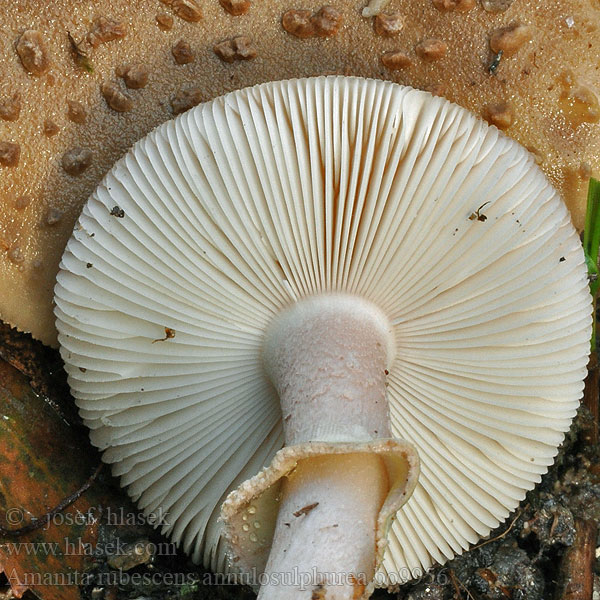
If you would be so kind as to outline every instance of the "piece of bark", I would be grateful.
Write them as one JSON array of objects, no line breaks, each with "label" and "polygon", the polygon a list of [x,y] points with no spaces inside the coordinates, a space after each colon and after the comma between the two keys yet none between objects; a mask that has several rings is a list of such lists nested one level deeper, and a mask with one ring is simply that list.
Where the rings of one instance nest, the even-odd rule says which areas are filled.
[{"label": "piece of bark", "polygon": [[559,566],[555,600],[592,600],[593,592],[594,572],[597,531],[597,525],[595,521],[591,520],[576,519],[575,524],[576,533],[574,543],[565,553]]}]

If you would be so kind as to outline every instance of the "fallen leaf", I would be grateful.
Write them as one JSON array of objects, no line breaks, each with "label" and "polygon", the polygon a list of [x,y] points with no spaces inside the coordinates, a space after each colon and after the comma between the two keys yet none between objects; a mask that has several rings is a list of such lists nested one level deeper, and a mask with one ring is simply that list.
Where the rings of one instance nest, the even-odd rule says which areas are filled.
[{"label": "fallen leaf", "polygon": [[[4,361],[0,361],[0,525],[9,530],[15,530],[42,516],[81,487],[99,464],[99,457],[84,438],[65,422],[45,400],[33,392],[24,376]],[[5,573],[15,595],[19,597],[28,589],[44,600],[78,600],[80,596],[78,584],[85,583],[85,569],[97,537],[98,520],[108,500],[103,486],[95,483],[84,495],[55,516],[41,528],[19,537],[0,535],[0,571]]]}]

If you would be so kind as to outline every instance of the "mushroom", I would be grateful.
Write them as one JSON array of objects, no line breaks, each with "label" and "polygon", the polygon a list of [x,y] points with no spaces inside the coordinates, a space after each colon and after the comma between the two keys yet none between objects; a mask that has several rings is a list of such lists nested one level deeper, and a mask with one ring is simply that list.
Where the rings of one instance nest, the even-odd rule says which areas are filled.
[{"label": "mushroom", "polygon": [[[111,170],[85,206],[63,256],[55,290],[57,329],[72,392],[95,445],[144,512],[167,515],[162,529],[203,565],[222,572],[263,574],[260,598],[308,598],[321,589],[341,598],[368,597],[373,587],[399,584],[460,553],[507,518],[550,465],[577,409],[585,375],[591,324],[591,306],[583,251],[564,204],[525,149],[468,111],[430,94],[387,82],[343,77],[325,77],[265,84],[229,94],[188,111],[141,140]],[[276,586],[277,578],[291,572],[311,576]]]},{"label": "mushroom", "polygon": [[[597,99],[600,89],[597,66],[600,62],[600,33],[597,4],[575,0],[549,0],[542,11],[536,3],[405,0],[401,3],[335,0],[320,3],[286,0],[250,3],[247,13],[235,17],[217,0],[193,0],[204,16],[198,23],[182,19],[165,3],[136,0],[79,0],[75,13],[69,0],[38,1],[20,0],[18,12],[11,1],[0,3],[0,17],[4,26],[0,39],[1,57],[0,103],[9,114],[16,114],[12,99],[18,94],[21,109],[15,121],[0,119],[0,143],[18,144],[21,153],[16,166],[0,166],[0,289],[11,289],[11,294],[0,294],[0,318],[50,345],[57,345],[52,309],[52,290],[61,254],[83,204],[115,161],[136,141],[181,110],[230,91],[267,81],[336,73],[382,78],[438,93],[486,118],[490,107],[508,106],[507,111],[494,111],[488,117],[533,152],[570,209],[576,229],[583,228],[589,175],[600,178],[600,128]],[[283,15],[292,9],[318,14],[327,5],[341,15],[341,24],[334,36],[300,39],[288,33],[282,25]],[[47,55],[47,69],[38,75],[28,72],[15,49],[22,33],[34,31],[41,35],[40,46]],[[491,46],[493,34],[514,26],[526,27],[532,36],[511,55],[502,55],[493,74],[489,71],[498,55]],[[418,27],[404,28],[399,36],[380,37],[374,29],[373,17],[362,17],[362,9],[369,5],[373,12],[397,13],[411,23],[418,14]],[[240,36],[252,39],[257,55],[250,60],[223,62],[212,48]],[[62,156],[75,149],[90,151],[91,161],[86,169],[74,176],[63,169]],[[415,48],[425,40],[438,40],[448,46],[443,57],[431,63],[418,57]],[[173,61],[172,48],[181,39],[194,51],[195,61],[181,66]],[[146,86],[129,89],[121,75],[134,65],[149,77]],[[69,102],[80,102],[88,115],[83,125],[68,119]],[[102,96],[103,83],[118,106],[132,109],[118,113]],[[50,209],[63,215],[59,222],[49,225],[45,217]],[[26,210],[18,209],[16,199],[26,196],[31,200]],[[30,32],[26,39],[40,41],[40,37]]]}]

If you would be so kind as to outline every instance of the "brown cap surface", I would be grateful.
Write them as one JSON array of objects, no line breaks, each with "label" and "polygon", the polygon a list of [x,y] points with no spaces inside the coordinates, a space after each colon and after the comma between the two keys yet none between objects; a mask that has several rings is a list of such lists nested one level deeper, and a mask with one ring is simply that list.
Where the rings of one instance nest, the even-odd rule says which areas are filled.
[{"label": "brown cap surface", "polygon": [[[587,0],[549,0],[541,10],[534,0],[516,0],[502,12],[489,12],[479,2],[467,10],[439,10],[432,0],[392,0],[383,11],[404,14],[406,26],[394,37],[377,36],[371,19],[360,15],[367,1],[332,0],[326,4],[341,16],[341,24],[326,34],[300,38],[285,31],[280,22],[285,11],[302,9],[318,16],[325,3],[313,0],[254,0],[245,15],[231,16],[217,0],[162,2],[155,0],[109,0],[101,4],[87,0],[56,0],[51,3],[22,0],[0,6],[3,27],[0,39],[0,104],[10,104],[4,112],[17,119],[0,118],[0,144],[19,146],[0,168],[0,318],[53,345],[56,338],[52,308],[53,285],[60,257],[82,205],[111,165],[138,139],[177,112],[231,90],[271,80],[336,73],[388,79],[423,89],[441,89],[444,96],[490,119],[490,106],[508,106],[512,118],[502,121],[506,132],[532,151],[569,206],[576,227],[582,228],[588,176],[600,176],[600,4]],[[429,62],[420,57],[417,48],[426,40],[438,40],[446,46],[443,55]],[[390,70],[381,61],[384,52],[399,51],[411,59],[406,68]],[[171,49],[182,39],[188,44],[195,59],[185,64],[176,63]],[[231,63],[219,57],[213,48],[244,36],[243,48],[234,44]],[[123,76],[134,68],[146,84],[129,87]],[[71,106],[82,107],[86,119],[69,118]],[[203,15],[200,21],[181,17],[196,12],[196,3]],[[494,47],[510,49],[499,56],[489,46],[494,35]],[[173,16],[172,28],[165,28],[166,14]]]}]

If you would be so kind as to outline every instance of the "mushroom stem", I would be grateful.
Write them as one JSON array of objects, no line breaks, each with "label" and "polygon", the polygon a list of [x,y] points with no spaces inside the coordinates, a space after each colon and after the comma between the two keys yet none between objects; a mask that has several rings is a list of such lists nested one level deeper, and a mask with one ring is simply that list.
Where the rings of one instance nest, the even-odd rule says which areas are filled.
[{"label": "mushroom stem", "polygon": [[339,294],[329,294],[301,300],[278,316],[267,332],[264,349],[265,367],[280,397],[286,446],[316,441],[337,442],[365,442],[373,439],[390,437],[389,410],[386,395],[386,371],[393,359],[394,340],[390,325],[385,315],[374,305],[358,297]]},{"label": "mushroom stem", "polygon": [[373,579],[376,567],[375,552],[375,526],[379,512],[389,489],[386,468],[381,458],[372,452],[351,454],[318,456],[301,461],[295,470],[282,484],[282,497],[272,547],[259,595],[259,600],[296,600],[318,598],[347,599],[352,600],[362,597],[366,587]]},{"label": "mushroom stem", "polygon": [[[279,316],[267,333],[264,351],[265,367],[280,396],[287,446],[310,442],[355,443],[390,437],[389,411],[386,396],[386,371],[392,359],[393,341],[389,322],[377,307],[357,297],[331,294],[302,300]],[[279,514],[265,578],[268,583],[261,589],[260,600],[275,598],[310,598],[323,586],[328,589],[327,598],[359,598],[373,577],[376,567],[375,541],[377,517],[389,489],[386,469],[378,455],[358,452],[350,454],[326,455],[300,461],[283,486]],[[283,579],[286,585],[276,584]]]}]

